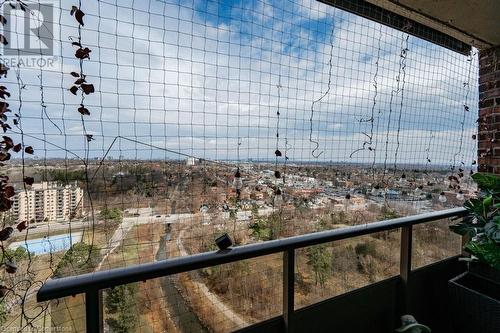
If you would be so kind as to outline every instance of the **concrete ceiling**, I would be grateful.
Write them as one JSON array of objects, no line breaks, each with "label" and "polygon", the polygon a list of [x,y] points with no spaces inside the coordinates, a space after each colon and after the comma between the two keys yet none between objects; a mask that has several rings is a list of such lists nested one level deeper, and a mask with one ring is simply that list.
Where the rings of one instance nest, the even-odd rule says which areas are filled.
[{"label": "concrete ceiling", "polygon": [[500,45],[500,0],[365,0],[368,2],[423,24],[447,34],[463,42],[481,49],[488,48],[494,46]]}]

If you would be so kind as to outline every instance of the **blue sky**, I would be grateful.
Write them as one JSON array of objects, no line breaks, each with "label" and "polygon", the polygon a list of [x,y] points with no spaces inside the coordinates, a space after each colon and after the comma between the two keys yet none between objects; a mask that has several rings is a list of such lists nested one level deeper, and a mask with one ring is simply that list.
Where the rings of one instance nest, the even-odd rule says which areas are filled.
[{"label": "blue sky", "polygon": [[[477,116],[477,61],[410,36],[407,43],[405,34],[312,0],[260,1],[189,1],[89,0],[82,3],[86,24],[82,31],[82,43],[92,49],[91,60],[84,63],[84,69],[97,92],[85,99],[92,116],[85,118],[86,129],[96,139],[90,143],[90,156],[101,158],[117,135],[168,149],[211,159],[235,159],[240,138],[240,158],[273,159],[275,148],[287,149],[291,162],[307,160],[354,162],[389,161],[426,164],[428,156],[434,164],[464,163],[469,166],[475,155],[475,143],[471,138]],[[63,0],[56,41],[60,61],[57,69],[42,69],[42,86],[47,107],[45,115],[40,105],[40,70],[20,69],[20,75],[26,87],[23,91],[22,123],[24,132],[31,136],[39,158],[69,156],[54,145],[60,146],[82,157],[85,153],[82,123],[76,110],[80,100],[68,92],[72,78],[68,73],[78,69],[68,37],[76,35],[76,23],[67,10],[73,3]],[[109,155],[137,158],[176,158],[170,153],[119,139]],[[12,72],[6,81],[13,94],[11,104],[15,109],[18,93],[15,77]],[[351,154],[369,140],[373,150],[364,149]],[[320,155],[316,160],[312,154],[317,142]],[[401,56],[401,49],[407,48],[405,60]],[[470,112],[464,112],[464,104],[469,106]],[[372,118],[373,122],[359,121]]]}]

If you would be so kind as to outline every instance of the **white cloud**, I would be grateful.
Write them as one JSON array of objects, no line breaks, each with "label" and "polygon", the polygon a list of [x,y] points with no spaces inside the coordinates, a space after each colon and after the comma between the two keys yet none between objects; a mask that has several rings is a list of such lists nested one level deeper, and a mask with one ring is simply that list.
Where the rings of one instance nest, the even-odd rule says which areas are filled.
[{"label": "white cloud", "polygon": [[[271,159],[275,149],[278,101],[280,108],[280,146],[284,149],[284,138],[288,140],[291,159],[309,160],[314,146],[309,140],[312,102],[326,93],[330,81],[330,91],[314,108],[312,137],[320,144],[321,160],[352,160],[348,156],[366,140],[364,133],[374,132],[372,140],[378,152],[387,149],[393,157],[399,137],[399,160],[425,164],[429,137],[434,136],[429,152],[436,163],[447,164],[455,155],[461,140],[463,148],[458,154],[460,160],[471,161],[475,153],[474,142],[470,141],[477,112],[477,67],[474,61],[470,77],[467,58],[410,36],[406,63],[404,92],[395,93],[397,85],[396,77],[400,74],[402,33],[311,0],[295,2],[261,1],[228,11],[230,17],[218,20],[203,11],[205,7],[189,8],[188,4],[152,1],[134,3],[136,7],[88,1],[83,3],[86,21],[82,41],[93,50],[91,61],[83,64],[89,79],[96,87],[97,93],[86,97],[85,102],[92,114],[86,119],[87,129],[93,133],[92,154],[98,157],[116,135],[162,144],[171,149],[196,154],[206,158],[236,158],[236,138],[242,137],[242,154],[244,158]],[[54,141],[70,149],[81,150],[80,117],[76,110],[81,100],[67,92],[73,79],[68,73],[79,68],[73,58],[74,49],[67,43],[67,36],[75,34],[75,23],[66,11],[61,29],[63,73],[48,72],[44,78],[44,90],[48,115],[65,133],[61,137],[40,111],[40,88],[36,71],[22,71],[22,78],[28,85],[24,91],[23,122],[24,130],[43,139],[42,125]],[[369,161],[373,158],[370,152],[363,151],[355,155],[358,162]],[[377,52],[378,57],[377,97],[373,106]],[[462,131],[463,103],[470,105],[470,112],[465,114],[464,131]],[[11,74],[8,79],[14,100],[17,93]],[[374,113],[373,130],[370,122],[358,122],[371,117],[372,109]],[[471,89],[467,97],[463,84],[468,79]],[[126,154],[139,154],[133,146]],[[333,47],[329,42],[333,22]],[[63,8],[70,8],[68,1],[62,1]],[[330,77],[330,52],[332,73]]]}]

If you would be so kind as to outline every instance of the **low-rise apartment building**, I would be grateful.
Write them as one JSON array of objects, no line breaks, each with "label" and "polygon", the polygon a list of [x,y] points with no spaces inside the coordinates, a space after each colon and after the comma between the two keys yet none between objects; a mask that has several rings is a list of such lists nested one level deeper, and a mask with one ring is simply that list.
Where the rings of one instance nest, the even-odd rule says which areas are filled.
[{"label": "low-rise apartment building", "polygon": [[42,182],[33,184],[30,189],[18,191],[12,199],[13,203],[11,210],[11,218],[19,222],[26,221],[32,223],[47,221],[57,221],[66,220],[81,214],[83,205],[83,191],[76,182],[68,185],[62,185],[56,182]]}]

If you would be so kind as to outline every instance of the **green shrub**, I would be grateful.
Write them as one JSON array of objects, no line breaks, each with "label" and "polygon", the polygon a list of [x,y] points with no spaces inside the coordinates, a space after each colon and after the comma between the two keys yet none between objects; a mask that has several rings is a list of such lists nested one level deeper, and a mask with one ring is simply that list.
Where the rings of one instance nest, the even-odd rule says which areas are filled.
[{"label": "green shrub", "polygon": [[99,214],[99,218],[108,221],[117,222],[121,223],[123,219],[123,213],[121,209],[117,208],[108,208],[106,207],[101,210]]},{"label": "green shrub", "polygon": [[324,286],[328,277],[331,273],[332,269],[332,253],[330,248],[325,244],[318,245],[312,246],[307,249],[307,257],[308,259],[307,263],[311,268],[314,273],[315,279],[315,284],[318,285],[318,284],[322,287]]},{"label": "green shrub", "polygon": [[382,217],[384,220],[392,219],[400,217],[400,216],[396,211],[385,205],[381,207],[381,211]]},{"label": "green shrub", "polygon": [[137,320],[137,308],[136,304],[137,300],[137,284],[128,284],[114,287],[107,292],[104,302],[106,307],[106,312],[111,317],[106,319],[106,322],[109,326],[111,332],[116,333],[124,333],[133,332],[136,326]]},{"label": "green shrub", "polygon": [[500,271],[500,179],[497,175],[481,173],[476,173],[472,177],[479,187],[481,191],[479,197],[468,200],[464,205],[469,214],[460,222],[449,227],[454,232],[461,235],[466,235],[471,239],[465,246],[465,250],[471,254],[473,258],[485,263],[494,268]]},{"label": "green shrub", "polygon": [[[3,251],[4,253],[0,255],[0,262],[10,261],[13,262],[18,263],[24,260],[28,259],[28,252],[24,247],[20,246],[14,250],[8,248]],[[33,252],[30,256],[34,256]]]},{"label": "green shrub", "polygon": [[54,274],[57,277],[61,277],[75,274],[76,273],[83,273],[91,271],[98,265],[101,259],[99,247],[81,242],[72,245],[68,251],[64,255],[58,264]]},{"label": "green shrub", "polygon": [[372,241],[367,241],[365,242],[356,244],[355,249],[356,254],[359,256],[365,256],[369,255],[373,257],[376,257],[376,246],[374,242]]}]

